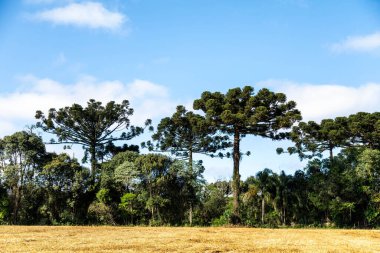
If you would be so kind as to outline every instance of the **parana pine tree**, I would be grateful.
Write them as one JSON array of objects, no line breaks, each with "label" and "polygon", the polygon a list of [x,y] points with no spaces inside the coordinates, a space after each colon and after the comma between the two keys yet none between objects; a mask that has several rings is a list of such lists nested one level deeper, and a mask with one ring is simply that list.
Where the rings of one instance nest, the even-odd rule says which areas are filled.
[{"label": "parana pine tree", "polygon": [[233,195],[233,212],[231,219],[231,223],[240,223],[239,206],[240,178],[239,169],[239,165],[241,157],[240,150],[240,144],[241,138],[247,135],[259,136],[276,140],[286,138],[287,134],[284,130],[292,127],[295,122],[301,119],[301,114],[296,108],[296,103],[293,101],[287,101],[285,94],[272,92],[267,89],[261,89],[255,95],[253,87],[247,86],[242,89],[238,88],[231,89],[225,94],[218,92],[212,93],[208,91],[202,93],[201,98],[194,101],[194,109],[203,111],[207,120],[215,125],[223,132],[233,136],[233,177],[232,181]]},{"label": "parana pine tree", "polygon": [[[129,117],[133,114],[133,109],[129,107],[129,102],[125,99],[120,105],[112,101],[108,102],[104,107],[101,102],[90,99],[85,108],[78,104],[74,104],[57,110],[54,108],[50,109],[46,116],[42,111],[37,111],[35,117],[40,120],[36,125],[42,128],[46,132],[54,134],[59,138],[57,143],[68,144],[80,144],[85,148],[86,154],[90,154],[91,168],[93,179],[97,172],[97,154],[102,153],[108,143],[120,140],[129,140],[142,133],[144,128],[131,126]],[[146,125],[150,125],[150,120],[146,120]]]}]

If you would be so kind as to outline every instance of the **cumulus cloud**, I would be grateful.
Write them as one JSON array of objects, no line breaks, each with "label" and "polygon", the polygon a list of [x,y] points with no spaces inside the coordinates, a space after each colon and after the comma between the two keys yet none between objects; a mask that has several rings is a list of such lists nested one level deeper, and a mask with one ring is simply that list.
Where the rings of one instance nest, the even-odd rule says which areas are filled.
[{"label": "cumulus cloud", "polygon": [[164,117],[172,114],[175,109],[177,102],[171,99],[166,87],[144,80],[137,79],[130,83],[124,83],[118,80],[100,81],[91,76],[84,76],[76,82],[72,84],[66,84],[47,78],[40,78],[30,75],[20,78],[20,82],[24,85],[17,91],[6,94],[0,94],[0,129],[0,137],[24,129],[25,125],[36,123],[34,117],[36,110],[41,110],[46,113],[50,108],[59,108],[77,103],[85,106],[87,101],[92,98],[99,101],[106,103],[112,100],[119,103],[125,99],[129,100],[132,108],[134,108],[134,114],[131,118],[131,123],[137,125],[142,125],[147,118],[157,121]]},{"label": "cumulus cloud", "polygon": [[306,121],[310,120],[319,121],[325,118],[331,118],[339,116],[346,116],[361,111],[371,112],[378,111],[380,107],[380,102],[379,98],[380,90],[380,84],[376,83],[369,83],[361,85],[357,87],[352,87],[336,84],[321,84],[299,83],[283,80],[269,80],[258,83],[261,87],[269,87],[277,92],[282,92],[286,94],[289,99],[296,101],[297,107],[301,110],[304,120]]},{"label": "cumulus cloud", "polygon": [[82,3],[71,3],[63,7],[59,7],[39,12],[33,16],[38,20],[50,22],[59,25],[71,25],[81,27],[86,27],[95,29],[99,28],[111,30],[116,30],[121,29],[123,25],[128,19],[126,16],[119,12],[114,12],[107,9],[100,3],[96,2],[84,2]]},{"label": "cumulus cloud", "polygon": [[368,51],[372,51],[380,48],[380,32],[377,32],[372,34],[361,36],[356,36],[348,37],[344,40],[342,42],[336,43],[331,45],[330,48],[333,52],[339,52],[337,53],[348,51],[359,51],[363,52]]}]

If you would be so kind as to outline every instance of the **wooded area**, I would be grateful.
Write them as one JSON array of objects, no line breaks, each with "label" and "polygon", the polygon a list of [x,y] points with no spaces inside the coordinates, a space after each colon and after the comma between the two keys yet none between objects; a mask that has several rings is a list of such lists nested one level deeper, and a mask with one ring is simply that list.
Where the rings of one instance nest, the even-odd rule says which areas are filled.
[{"label": "wooded area", "polygon": [[[154,130],[151,121],[147,120],[145,126],[132,126],[129,117],[134,113],[127,100],[119,104],[112,101],[105,105],[92,99],[85,108],[77,104],[58,109],[51,108],[46,115],[41,111],[36,112],[37,128],[54,135],[56,139],[45,142],[35,133],[34,128],[3,137],[0,141],[0,224],[49,224],[172,225],[206,226],[234,224],[257,227],[297,226],[376,227],[380,226],[380,113],[359,112],[355,114],[314,122],[302,122],[301,112],[296,109],[296,102],[286,100],[286,95],[262,89],[256,93],[252,87],[230,89],[226,94],[218,92],[204,92],[194,103],[194,110],[201,110],[201,115],[191,111],[180,105],[171,117],[163,118]],[[240,150],[240,143],[247,134],[275,140],[291,140],[295,145],[285,150],[280,148],[276,152],[298,155],[302,159],[307,159],[306,167],[289,176],[283,171],[278,174],[266,168],[244,180],[240,179],[239,164],[243,155]],[[201,161],[195,161],[193,156],[196,152],[220,159],[233,159],[232,177],[231,181],[206,182],[203,177],[204,168]],[[66,154],[47,153],[45,146],[55,144],[71,145],[76,144],[83,146],[85,153],[81,163],[92,166],[87,168]],[[140,154],[138,146],[124,143],[149,130],[154,131],[150,139],[140,146],[149,150],[149,154]]]}]

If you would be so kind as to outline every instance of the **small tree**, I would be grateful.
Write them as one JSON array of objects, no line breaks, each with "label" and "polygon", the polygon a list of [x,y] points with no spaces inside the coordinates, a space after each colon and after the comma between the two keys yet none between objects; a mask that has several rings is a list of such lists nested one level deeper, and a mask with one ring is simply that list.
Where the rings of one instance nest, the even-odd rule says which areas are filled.
[{"label": "small tree", "polygon": [[262,89],[256,94],[254,94],[254,88],[247,86],[242,89],[238,88],[231,89],[225,94],[218,92],[203,92],[201,98],[194,101],[194,109],[201,109],[206,115],[206,119],[211,122],[223,132],[233,136],[233,160],[234,164],[232,185],[234,202],[233,203],[233,211],[232,222],[240,222],[239,213],[239,192],[240,182],[239,165],[241,157],[240,150],[240,144],[241,138],[247,135],[251,135],[278,140],[286,138],[288,134],[282,130],[290,128],[295,122],[301,119],[300,113],[296,108],[296,103],[292,101],[287,102],[285,94],[272,92],[267,89]]}]

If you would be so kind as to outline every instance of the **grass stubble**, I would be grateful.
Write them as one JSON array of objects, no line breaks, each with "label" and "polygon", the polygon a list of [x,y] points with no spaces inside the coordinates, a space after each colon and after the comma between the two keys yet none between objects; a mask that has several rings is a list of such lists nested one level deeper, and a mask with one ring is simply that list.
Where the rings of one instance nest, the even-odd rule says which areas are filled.
[{"label": "grass stubble", "polygon": [[306,252],[380,252],[380,230],[351,230],[329,229],[267,229],[245,228],[210,228],[168,227],[136,227],[82,226],[0,226],[0,252],[126,252],[153,252],[157,253],[168,252],[205,252],[210,253],[233,252]]}]

